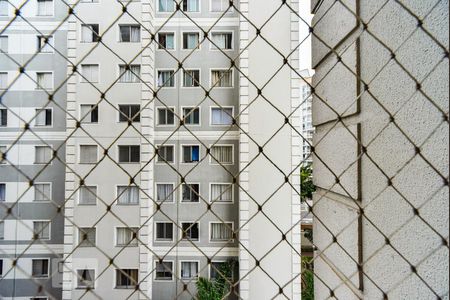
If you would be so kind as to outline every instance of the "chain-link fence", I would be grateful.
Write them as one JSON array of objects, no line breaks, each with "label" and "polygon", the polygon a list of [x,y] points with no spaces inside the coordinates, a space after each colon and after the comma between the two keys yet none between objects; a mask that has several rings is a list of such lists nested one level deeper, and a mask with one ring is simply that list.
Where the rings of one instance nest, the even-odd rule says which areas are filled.
[{"label": "chain-link fence", "polygon": [[[448,299],[448,1],[361,0],[311,1],[312,25],[308,23],[298,1],[158,0],[125,1],[113,0],[0,0],[0,154],[0,297],[6,299],[426,299]],[[307,40],[312,39],[313,78],[298,68]]]}]

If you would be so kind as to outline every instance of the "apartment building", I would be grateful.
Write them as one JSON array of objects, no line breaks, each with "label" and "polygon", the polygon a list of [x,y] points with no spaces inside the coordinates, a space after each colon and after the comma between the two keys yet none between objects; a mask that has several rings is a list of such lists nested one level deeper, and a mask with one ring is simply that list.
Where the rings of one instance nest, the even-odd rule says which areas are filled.
[{"label": "apartment building", "polygon": [[306,164],[311,165],[313,158],[311,152],[311,145],[313,144],[313,140],[314,128],[312,124],[312,99],[311,88],[312,76],[310,75],[308,70],[302,70],[301,75],[304,77],[301,81],[301,89],[302,97],[301,95],[302,102],[301,109],[302,121],[303,149],[303,158]]},{"label": "apartment building", "polygon": [[[59,53],[66,54],[67,29],[61,22],[66,14],[66,7],[59,1],[30,1],[19,9],[22,17],[10,23],[15,14],[15,10],[21,6],[21,1],[0,1],[0,98],[0,150],[2,157],[0,164],[0,299],[60,299],[62,289],[62,269],[58,268],[63,255],[63,229],[64,217],[59,209],[64,203],[65,150],[64,143],[66,132],[66,89],[64,83],[67,61]],[[23,67],[23,75],[19,73],[19,67]]]}]

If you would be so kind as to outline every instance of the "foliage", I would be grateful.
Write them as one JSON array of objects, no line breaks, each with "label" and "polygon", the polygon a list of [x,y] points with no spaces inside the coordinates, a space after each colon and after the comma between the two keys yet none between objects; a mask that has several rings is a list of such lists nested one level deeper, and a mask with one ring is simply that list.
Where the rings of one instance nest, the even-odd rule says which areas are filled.
[{"label": "foliage", "polygon": [[225,296],[229,293],[231,284],[230,279],[232,276],[238,260],[230,259],[218,269],[219,276],[215,279],[209,280],[200,276],[196,284],[197,288],[197,294],[196,299],[201,300],[221,300],[226,298]]},{"label": "foliage", "polygon": [[311,167],[309,166],[303,166],[300,171],[301,179],[301,200],[304,201],[312,198],[312,194],[316,191],[316,188],[313,183],[313,171]]},{"label": "foliage", "polygon": [[312,262],[312,258],[310,257],[302,257],[302,269],[304,270],[302,274],[302,300],[314,300],[314,274]]},{"label": "foliage", "polygon": [[313,230],[309,228],[308,228],[304,229],[305,234],[304,232],[305,239],[306,237],[311,243],[315,243],[313,241]]}]

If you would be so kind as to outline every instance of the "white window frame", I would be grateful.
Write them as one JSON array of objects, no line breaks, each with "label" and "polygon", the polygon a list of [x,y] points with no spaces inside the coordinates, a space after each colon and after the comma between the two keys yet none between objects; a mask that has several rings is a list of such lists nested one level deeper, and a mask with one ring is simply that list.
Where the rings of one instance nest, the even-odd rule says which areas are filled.
[{"label": "white window frame", "polygon": [[[139,226],[115,226],[114,229],[114,247],[118,247],[135,248],[139,247],[139,242],[140,230]],[[136,238],[131,240],[130,243],[129,243],[125,245],[118,244],[118,239],[117,241],[118,235],[118,230],[119,228],[136,229],[138,230],[136,234]]]},{"label": "white window frame", "polygon": [[[115,204],[119,206],[125,206],[123,207],[132,206],[139,206],[141,201],[140,192],[141,192],[138,186],[134,185],[120,184],[119,185],[115,185]],[[119,187],[132,188],[137,188],[138,190],[138,199],[137,203],[119,203],[119,196],[120,198],[119,191]]]},{"label": "white window frame", "polygon": [[[137,44],[141,43],[142,39],[142,26],[139,24],[127,23],[123,23],[125,24],[118,24],[118,37],[117,41],[118,43],[133,44]],[[131,26],[139,27],[139,41],[136,42],[132,41],[131,40],[131,27],[130,30],[130,40],[129,42],[121,41],[122,37],[121,36],[120,26],[128,26],[133,27]]]},{"label": "white window frame", "polygon": [[[99,161],[99,149],[100,147],[96,144],[80,144],[78,148],[78,163],[82,165],[88,165],[97,164]],[[96,146],[97,151],[96,156],[96,161],[94,162],[82,162],[81,159],[81,148],[84,146]]]},{"label": "white window frame", "polygon": [[32,219],[33,225],[33,237],[35,233],[36,234],[34,230],[34,226],[35,222],[48,222],[48,229],[49,233],[48,238],[43,238],[39,237],[39,240],[47,241],[51,240],[52,236],[52,227],[51,220],[46,219],[40,220],[40,219],[38,220],[34,219],[33,221]]},{"label": "white window frame", "polygon": [[[37,35],[37,39],[38,45],[37,50],[39,54],[54,54],[55,50],[55,42],[54,35],[50,35],[46,36],[47,35]],[[46,38],[48,39],[48,43],[46,45],[45,42],[43,47],[39,47],[41,46],[40,40],[41,38],[45,39]],[[48,47],[48,49],[47,51],[43,51],[41,50],[45,48]]]},{"label": "white window frame", "polygon": [[[89,288],[90,289],[95,289],[97,284],[97,269],[95,268],[90,268],[78,269],[78,268],[74,271],[76,271],[76,277],[75,275],[76,283],[76,289],[79,290],[85,290]],[[84,286],[79,286],[78,284],[80,279],[77,272],[85,270],[94,271],[94,276],[93,285],[92,287]]]},{"label": "white window frame", "polygon": [[9,80],[9,72],[7,71],[2,71],[1,70],[0,75],[4,75],[6,74],[5,78],[6,76],[6,80],[5,85],[3,88],[0,84],[0,90],[6,90],[8,87],[10,83]]},{"label": "white window frame", "polygon": [[139,285],[140,281],[139,280],[139,268],[133,267],[123,267],[121,268],[114,268],[113,289],[114,290],[134,290],[134,286],[127,288],[121,287],[117,287],[117,271],[119,270],[123,270],[128,269],[137,270],[137,273],[138,277],[136,281],[136,285]]},{"label": "white window frame", "polygon": [[[53,183],[51,182],[35,182],[33,185],[33,202],[38,203],[48,203],[52,201]],[[34,198],[37,198],[35,197],[36,189],[35,185],[39,185],[40,184],[45,184],[50,186],[50,200],[45,199],[47,200],[38,201]]]},{"label": "white window frame", "polygon": [[[129,145],[131,144],[125,144],[123,145],[117,145],[117,163],[122,164],[128,164],[132,165],[141,164],[142,160],[142,152],[141,154],[142,148],[140,144]],[[121,162],[120,159],[120,147],[137,147],[135,146],[139,147],[139,161],[137,162],[128,161],[126,162]],[[130,155],[130,159],[131,157],[131,153],[129,153]]]},{"label": "white window frame", "polygon": [[[201,270],[202,272],[200,261],[198,260],[180,260],[179,263],[179,277],[181,281],[190,282],[196,282],[200,276]],[[187,278],[183,278],[182,275],[182,263],[196,263],[197,265],[197,272],[198,272],[196,277]]]},{"label": "white window frame", "polygon": [[51,11],[51,13],[50,14],[42,15],[39,14],[39,2],[40,1],[36,0],[36,17],[42,18],[49,17],[53,17],[55,13],[55,0],[49,0],[51,1],[45,0],[44,1],[52,2]]},{"label": "white window frame", "polygon": [[[161,69],[156,69],[155,80],[156,80],[155,85],[157,89],[176,89],[177,87],[177,78],[178,74],[176,70],[177,69],[169,69],[163,68]],[[159,72],[169,72],[171,71],[173,72],[173,76],[172,78],[173,82],[173,86],[160,86],[159,83]]]},{"label": "white window frame", "polygon": [[[222,182],[210,182],[209,185],[209,203],[216,205],[216,204],[221,205],[229,205],[234,204],[235,200],[234,193],[234,184],[229,182],[226,183]],[[216,200],[213,204],[212,193],[212,186],[215,185],[231,185],[232,200],[231,202],[217,201]]]},{"label": "white window frame", "polygon": [[196,106],[198,107],[192,106],[181,106],[180,109],[180,116],[183,117],[184,117],[184,109],[189,108],[198,109],[199,113],[199,123],[197,124],[188,124],[184,122],[185,127],[186,126],[193,127],[201,127],[202,123],[202,111],[201,106]]},{"label": "white window frame", "polygon": [[[119,103],[116,108],[118,113],[117,115],[117,119],[116,123],[126,123],[129,121],[121,121],[120,118],[122,114],[121,110],[120,109],[121,106],[130,106],[128,107],[135,106],[139,106],[139,119],[137,122],[136,117],[135,115],[134,118],[132,121],[132,123],[140,123],[141,121],[142,106],[138,103]],[[131,118],[132,116],[128,117]]]},{"label": "white window frame", "polygon": [[[174,241],[176,233],[176,224],[172,222],[164,221],[155,221],[154,224],[154,239],[155,243],[170,243]],[[162,240],[157,238],[157,224],[172,224],[172,239],[164,239]]]},{"label": "white window frame", "polygon": [[[89,207],[92,206],[96,206],[98,201],[99,195],[99,189],[97,184],[90,184],[86,185],[86,184],[84,185],[79,187],[77,191],[78,196],[77,198],[78,206],[85,206]],[[95,197],[96,199],[94,204],[89,204],[81,203],[81,188],[84,188],[82,187],[86,188],[95,187],[96,189]]]},{"label": "white window frame", "polygon": [[[99,116],[100,113],[99,104],[93,104],[85,103],[81,103],[79,106],[79,118],[78,118],[82,124],[86,125],[87,124],[93,125],[97,125],[100,123],[99,120],[100,119]],[[91,119],[92,112],[93,112],[96,107],[97,111],[97,122],[87,121],[85,120],[87,119]],[[92,106],[89,112],[90,113],[86,115],[82,115],[82,107],[85,106]],[[82,120],[80,119],[85,118]]]},{"label": "white window frame", "polygon": [[[201,186],[202,186],[200,182],[191,182],[187,183],[182,183],[179,188],[180,199],[180,203],[183,204],[202,204],[203,201],[202,200]],[[183,201],[183,189],[184,185],[198,185],[199,197],[198,195],[199,199],[198,202],[187,201]]]},{"label": "white window frame", "polygon": [[[86,27],[82,25],[88,25],[86,26],[93,25],[98,25],[98,32],[97,34],[99,38],[101,36],[100,31],[100,24],[98,23],[83,23],[81,24],[80,25],[80,38],[79,42],[82,44],[97,43],[99,42],[95,41],[84,41],[83,38],[83,27]],[[91,34],[95,34],[93,33],[95,32],[91,31],[90,30]]]},{"label": "white window frame", "polygon": [[220,49],[215,47],[211,41],[209,41],[210,48],[208,48],[212,51],[220,51],[218,52],[225,51],[223,52],[230,51],[234,51],[235,36],[233,30],[212,30],[210,40],[213,40],[213,34],[218,33],[231,33],[231,49]]},{"label": "white window frame", "polygon": [[[156,2],[155,6],[156,8],[157,13],[166,14],[171,14],[175,12],[176,10],[176,6],[174,1],[174,10],[170,11],[161,11],[160,8],[159,4],[159,0],[155,0]],[[171,0],[166,0],[169,1],[173,1]]]},{"label": "white window frame", "polygon": [[[80,81],[78,82],[83,83],[92,84],[99,83],[101,82],[100,77],[100,64],[96,63],[83,63],[85,64],[80,64],[81,70]],[[97,66],[97,77],[96,81],[92,80],[87,80],[83,77],[87,77],[84,75],[83,68],[85,66]]]},{"label": "white window frame", "polygon": [[[177,49],[177,35],[175,31],[159,31],[157,35],[157,40],[158,44],[156,46],[156,50],[159,51],[164,51],[162,52],[169,51],[176,51]],[[160,49],[159,47],[160,43],[159,38],[159,34],[173,34],[174,44],[174,45],[173,49],[162,48]],[[159,0],[155,0],[157,1]]]},{"label": "white window frame", "polygon": [[[192,243],[190,242],[199,243],[201,242],[201,225],[200,221],[180,221],[179,232],[179,240],[183,242],[187,242]],[[187,238],[183,238],[183,224],[185,224],[186,223],[197,223],[198,225],[198,240],[192,240]]]},{"label": "white window frame", "polygon": [[[40,71],[35,71],[36,80],[35,84],[36,84],[35,90],[40,91],[50,91],[54,90],[54,72],[50,70],[38,70]],[[44,87],[39,87],[38,84],[38,74],[41,74],[39,73],[44,73],[51,74],[51,87],[46,88]]]},{"label": "white window frame", "polygon": [[[212,8],[212,1],[214,0],[209,0],[209,12],[211,13],[222,14],[227,10],[221,11],[213,11]],[[232,13],[234,11],[234,7],[233,7],[226,12],[228,13]],[[228,5],[227,8],[228,10]]]},{"label": "white window frame", "polygon": [[[78,226],[76,231],[76,235],[77,247],[80,248],[92,248],[96,247],[97,243],[97,239],[98,237],[97,232],[97,228],[96,226],[92,227],[82,226]],[[81,240],[80,231],[81,228],[84,228],[95,229],[95,241],[94,245],[84,246],[80,246],[83,241]]]},{"label": "white window frame", "polygon": [[156,276],[156,267],[159,262],[158,260],[154,260],[153,262],[154,269],[155,271],[153,277],[153,281],[158,282],[174,282],[176,275],[176,268],[175,261],[173,260],[163,260],[163,264],[164,262],[168,263],[172,263],[172,272],[171,280],[167,280],[157,279]]},{"label": "white window frame", "polygon": [[172,147],[173,149],[173,161],[159,161],[159,153],[156,157],[156,164],[163,165],[171,164],[175,164],[176,162],[176,149],[175,144],[166,144],[162,145],[157,145],[159,151],[160,146],[161,147]]},{"label": "white window frame", "polygon": [[[171,182],[156,182],[155,185],[155,193],[154,198],[157,203],[170,204],[176,203],[177,199],[176,200],[177,192],[175,189],[175,183]],[[173,193],[172,191],[173,200],[171,201],[159,201],[158,198],[157,189],[158,185],[171,185],[172,187]]]},{"label": "white window frame", "polygon": [[[202,145],[200,144],[181,144],[180,147],[180,164],[189,165],[197,164],[201,163],[202,159]],[[197,146],[199,147],[199,159],[198,161],[188,162],[184,162],[184,153],[183,148],[186,147],[194,147]]]},{"label": "white window frame", "polygon": [[[173,106],[165,107],[167,106],[157,106],[155,112],[156,110],[156,118],[155,116],[156,122],[156,126],[161,127],[171,127],[175,126],[177,117],[176,116],[176,108]],[[159,111],[162,110],[172,110],[174,115],[174,123],[172,124],[160,124]]]},{"label": "white window frame", "polygon": [[[52,128],[54,123],[54,112],[52,107],[45,107],[41,108],[35,108],[35,115],[33,121],[33,126],[39,128]],[[36,117],[38,112],[37,111],[40,110],[44,110],[44,111],[49,110],[51,111],[51,115],[50,124],[52,125],[37,125],[36,122]]]},{"label": "white window frame", "polygon": [[[53,150],[52,146],[42,145],[33,145],[34,149],[34,160],[33,165],[52,165],[53,163],[53,154],[54,148]],[[49,162],[46,163],[36,162],[36,149],[38,148],[42,148],[44,147],[49,148],[51,153]]]},{"label": "white window frame", "polygon": [[[39,278],[37,279],[45,278],[49,278],[50,276],[51,262],[49,258],[41,257],[31,258],[31,270],[30,274],[31,278]],[[47,275],[45,276],[33,276],[32,272],[33,264],[33,260],[46,260],[48,261],[47,266]]]},{"label": "white window frame", "polygon": [[[181,31],[180,36],[181,40],[180,49],[182,51],[190,51],[188,52],[196,51],[200,51],[202,48],[202,41],[203,39],[202,32],[198,30],[187,30],[185,31]],[[184,48],[184,34],[188,34],[191,33],[197,33],[198,35],[198,47],[190,49],[188,48]]]},{"label": "white window frame", "polygon": [[[121,66],[126,66],[126,64],[118,64],[117,67],[117,77],[119,79],[115,82],[118,84],[141,84],[142,82],[142,65],[140,64],[136,64],[132,63],[134,64],[129,64],[129,70],[125,70],[124,68],[125,73],[121,73]],[[122,81],[122,77],[128,72],[129,72],[133,75],[132,76],[136,77],[137,81]],[[131,68],[133,66],[138,66],[139,68],[139,74],[132,73]]]},{"label": "white window frame", "polygon": [[220,110],[232,108],[232,113],[231,115],[234,119],[234,106],[210,106],[209,112],[209,125],[213,127],[226,127],[233,126],[233,123],[229,124],[213,124],[213,109],[218,109]]},{"label": "white window frame", "polygon": [[[210,150],[209,159],[209,164],[215,166],[227,165],[231,166],[235,164],[235,159],[234,144],[210,144],[209,146]],[[216,147],[214,146],[221,147],[230,147],[231,145],[232,151],[232,163],[217,163],[216,160],[214,160],[211,153],[212,147]]]},{"label": "white window frame", "polygon": [[184,1],[189,1],[187,0],[183,0],[181,1],[180,2],[180,10],[186,13],[193,14],[200,14],[202,11],[202,0],[194,0],[198,2],[198,11],[195,11],[183,10]]},{"label": "white window frame", "polygon": [[[234,76],[235,76],[234,72],[234,68],[210,68],[209,71],[209,88],[214,90],[215,89],[233,89],[235,85],[235,80]],[[216,85],[213,88],[213,84],[212,79],[213,78],[212,73],[214,71],[230,71],[231,73],[231,83],[232,83],[230,87],[223,87]]]},{"label": "white window frame", "polygon": [[233,235],[234,231],[234,221],[227,221],[223,222],[217,221],[210,221],[208,225],[208,237],[209,243],[214,244],[227,244],[234,243],[235,241],[235,239],[233,238],[229,240],[212,240],[211,238],[211,234],[212,224],[227,224],[227,223],[231,224],[232,232]]},{"label": "white window frame", "polygon": [[[182,79],[181,84],[181,88],[186,89],[198,89],[202,88],[202,84],[201,86],[202,80],[202,73],[200,68],[184,68],[186,69],[181,69],[181,75]],[[185,86],[185,72],[188,71],[198,71],[199,75],[199,79],[198,86]]]},{"label": "white window frame", "polygon": [[0,14],[0,17],[6,17],[10,15],[10,11],[11,9],[9,4],[7,0],[3,0],[2,3],[3,1],[7,4],[5,4],[6,8],[6,13],[4,14]]}]

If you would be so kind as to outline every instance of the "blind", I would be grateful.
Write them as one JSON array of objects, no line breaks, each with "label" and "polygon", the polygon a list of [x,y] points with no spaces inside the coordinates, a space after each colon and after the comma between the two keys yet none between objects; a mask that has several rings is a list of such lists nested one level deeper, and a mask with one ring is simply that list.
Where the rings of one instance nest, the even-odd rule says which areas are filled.
[{"label": "blind", "polygon": [[212,184],[211,187],[211,202],[231,202],[233,201],[232,192],[232,184]]},{"label": "blind", "polygon": [[37,201],[51,201],[51,186],[50,184],[46,184],[40,183],[42,184],[36,183],[38,184],[34,184],[34,200]]},{"label": "blind", "polygon": [[211,236],[210,235],[211,240],[222,241],[227,241],[231,239],[232,239],[232,223],[211,223],[211,228],[210,232]]},{"label": "blind", "polygon": [[211,149],[211,156],[213,157],[212,162],[215,163],[217,162],[223,164],[232,164],[233,162],[233,155],[232,146],[213,146]]},{"label": "blind", "polygon": [[174,198],[173,184],[157,184],[157,201],[164,202],[173,202]]},{"label": "blind", "polygon": [[86,205],[94,205],[96,204],[97,194],[97,187],[93,186],[81,186],[79,190],[79,204]]},{"label": "blind", "polygon": [[118,204],[131,205],[140,203],[139,202],[139,191],[138,187],[134,186],[121,186],[117,187],[118,200]]}]

